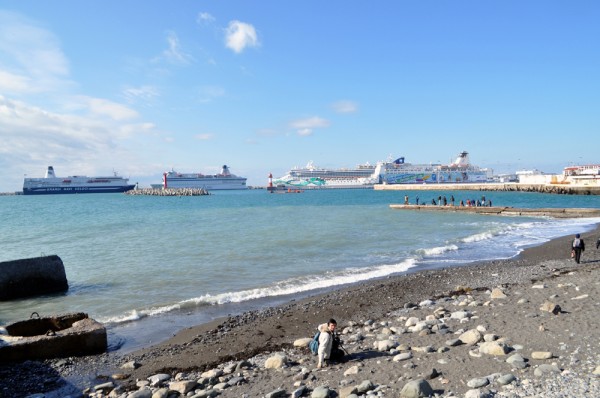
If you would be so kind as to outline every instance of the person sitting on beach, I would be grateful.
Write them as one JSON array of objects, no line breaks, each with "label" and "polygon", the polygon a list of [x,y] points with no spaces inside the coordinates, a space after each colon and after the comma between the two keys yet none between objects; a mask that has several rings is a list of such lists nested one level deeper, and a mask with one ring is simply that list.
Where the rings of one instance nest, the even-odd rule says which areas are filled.
[{"label": "person sitting on beach", "polygon": [[331,359],[332,355],[333,342],[334,340],[337,323],[335,319],[331,319],[326,323],[319,325],[318,329],[320,333],[319,338],[318,357],[318,361],[317,368],[322,368],[328,365],[325,361]]},{"label": "person sitting on beach", "polygon": [[578,265],[580,263],[581,253],[586,250],[585,249],[585,245],[583,239],[580,238],[580,234],[576,234],[575,238],[572,243],[572,249],[575,261]]}]

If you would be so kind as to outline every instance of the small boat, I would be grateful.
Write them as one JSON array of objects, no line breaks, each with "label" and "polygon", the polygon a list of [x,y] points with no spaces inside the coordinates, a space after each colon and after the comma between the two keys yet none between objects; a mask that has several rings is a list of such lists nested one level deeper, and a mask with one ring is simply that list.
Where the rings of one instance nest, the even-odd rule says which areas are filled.
[{"label": "small boat", "polygon": [[107,335],[106,328],[100,323],[88,317],[87,313],[75,313],[46,317],[40,317],[35,311],[30,319],[13,323],[0,328],[0,363],[21,361],[35,359],[44,359],[74,356],[81,356],[104,353],[107,349]]}]

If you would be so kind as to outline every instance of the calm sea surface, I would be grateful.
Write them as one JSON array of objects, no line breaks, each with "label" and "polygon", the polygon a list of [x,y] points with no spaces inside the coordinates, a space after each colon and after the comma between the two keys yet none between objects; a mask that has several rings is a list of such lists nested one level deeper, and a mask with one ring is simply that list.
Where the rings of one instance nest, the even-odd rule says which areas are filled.
[{"label": "calm sea surface", "polygon": [[[216,192],[212,195],[199,197],[156,197],[107,194],[31,196],[0,196],[0,261],[56,254],[63,260],[70,288],[69,293],[0,303],[0,325],[27,318],[34,311],[43,314],[83,311],[109,326],[111,348],[126,350],[154,342],[181,328],[208,321],[216,317],[274,304],[324,289],[423,268],[455,266],[475,261],[513,257],[525,247],[540,244],[555,237],[590,230],[600,219],[564,220],[391,210],[388,205],[403,202],[404,194],[428,202],[440,195],[454,195],[456,201],[481,198],[480,192],[337,190],[309,191],[299,194],[269,194],[262,189],[242,192]],[[599,196],[575,196],[523,193],[485,192],[495,205],[521,207],[600,207]]]}]

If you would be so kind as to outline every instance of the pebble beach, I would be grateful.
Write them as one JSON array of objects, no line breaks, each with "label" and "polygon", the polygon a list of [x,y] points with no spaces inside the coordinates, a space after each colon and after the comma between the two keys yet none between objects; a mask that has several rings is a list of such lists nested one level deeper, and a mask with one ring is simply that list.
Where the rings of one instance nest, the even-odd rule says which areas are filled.
[{"label": "pebble beach", "polygon": [[[1,366],[0,371],[0,396],[5,397],[232,397],[414,397],[423,396],[456,397],[575,397],[600,396],[600,322],[595,313],[600,299],[600,251],[594,248],[600,229],[582,235],[588,246],[579,265],[569,258],[570,236],[555,239],[543,245],[526,249],[517,258],[414,273],[363,283],[265,310],[248,312],[182,330],[163,343],[124,355],[112,353],[89,357],[35,361]],[[343,362],[331,363],[324,369],[316,369],[316,359],[306,347],[317,325],[335,317],[348,354]]]}]

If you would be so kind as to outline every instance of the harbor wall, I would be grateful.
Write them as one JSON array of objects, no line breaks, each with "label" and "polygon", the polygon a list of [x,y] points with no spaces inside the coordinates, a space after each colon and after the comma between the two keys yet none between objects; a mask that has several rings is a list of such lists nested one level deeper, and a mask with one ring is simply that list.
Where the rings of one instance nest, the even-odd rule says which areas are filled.
[{"label": "harbor wall", "polygon": [[446,184],[442,183],[438,184],[376,184],[373,190],[433,190],[437,191],[442,190],[461,190],[484,191],[501,191],[534,192],[560,194],[579,195],[600,195],[600,185],[551,184],[533,184],[515,183],[458,183]]},{"label": "harbor wall", "polygon": [[436,211],[473,213],[485,215],[527,216],[538,217],[542,216],[546,217],[561,218],[579,218],[600,217],[600,209],[594,208],[523,208],[503,207],[499,206],[495,207],[457,206],[416,205],[391,204],[390,208],[394,209],[405,210]]},{"label": "harbor wall", "polygon": [[10,261],[0,262],[0,301],[5,301],[20,298],[34,296],[51,293],[64,292],[68,290],[68,284],[63,262],[57,255],[48,256]]}]

